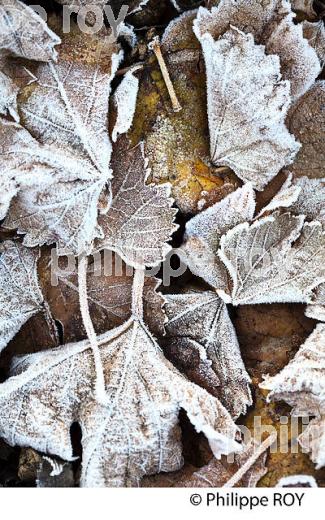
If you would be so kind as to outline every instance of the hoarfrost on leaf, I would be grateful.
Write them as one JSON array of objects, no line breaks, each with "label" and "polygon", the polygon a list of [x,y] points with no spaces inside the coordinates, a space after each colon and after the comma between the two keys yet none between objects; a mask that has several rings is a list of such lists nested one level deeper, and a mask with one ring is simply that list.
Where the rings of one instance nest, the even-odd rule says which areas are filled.
[{"label": "hoarfrost on leaf", "polygon": [[[109,73],[102,72],[99,68],[75,62],[71,63],[62,60],[57,64],[50,63],[39,67],[36,84],[29,96],[20,103],[20,107],[24,128],[3,123],[4,130],[3,137],[4,141],[2,158],[9,172],[4,169],[2,182],[6,183],[9,175],[25,189],[20,189],[11,204],[4,226],[25,234],[24,244],[30,247],[57,242],[59,252],[67,251],[76,255],[90,250],[95,237],[102,235],[97,223],[100,194],[112,175],[109,165],[112,150],[107,128],[108,106],[111,84],[121,56],[115,53],[113,46],[111,58],[111,68]],[[103,210],[108,204],[108,199],[101,201]]]},{"label": "hoarfrost on leaf", "polygon": [[180,250],[182,258],[194,274],[202,278],[211,286],[218,289],[224,289],[227,277],[225,269],[217,255],[217,252],[222,235],[238,224],[252,220],[255,209],[255,198],[254,191],[251,184],[248,183],[209,208],[192,218],[186,225],[184,242]]},{"label": "hoarfrost on leaf", "polygon": [[114,93],[114,101],[117,108],[117,119],[112,134],[112,141],[116,142],[118,135],[125,133],[131,128],[135,112],[139,84],[139,80],[134,75],[133,70],[127,72],[122,81]]},{"label": "hoarfrost on leaf", "polygon": [[246,182],[251,181],[254,187],[260,190],[277,174],[282,167],[291,163],[300,146],[285,127],[285,120],[291,99],[289,82],[281,80],[279,60],[277,56],[266,56],[263,46],[256,45],[252,35],[244,33],[233,27],[216,42],[208,31],[202,34],[195,24],[196,33],[202,45],[206,66],[207,80],[208,114],[210,133],[211,160],[216,165],[225,165],[233,169],[238,176]]},{"label": "hoarfrost on leaf", "polygon": [[280,373],[273,377],[267,377],[260,387],[269,390],[268,400],[284,400],[293,407],[292,414],[296,416],[306,416],[311,415],[315,417],[304,430],[299,439],[301,446],[308,452],[317,469],[325,466],[325,394],[325,324],[318,324],[313,332],[301,347],[294,358]]},{"label": "hoarfrost on leaf", "polygon": [[308,303],[312,301],[313,289],[325,280],[325,234],[320,223],[316,221],[304,223],[304,216],[294,216],[289,213],[275,213],[271,216],[263,218],[250,225],[246,223],[237,226],[222,237],[219,252],[219,256],[226,266],[232,280],[232,290],[227,295],[220,290],[220,295],[227,301],[235,305],[244,304],[253,304],[277,302],[303,302]]},{"label": "hoarfrost on leaf", "polygon": [[280,57],[281,72],[284,79],[290,81],[291,93],[295,100],[307,91],[320,73],[320,64],[316,52],[304,37],[302,25],[294,23],[294,14],[291,9],[290,1],[284,0],[272,0],[266,3],[261,0],[221,0],[218,5],[209,11],[200,7],[195,24],[195,30],[199,39],[208,31],[216,40],[227,31],[231,25],[246,33],[251,33],[256,43],[265,45],[266,54],[276,54]]},{"label": "hoarfrost on leaf", "polygon": [[26,321],[32,316],[43,309],[43,297],[38,283],[37,272],[37,263],[39,256],[39,249],[27,249],[18,242],[10,241],[5,241],[0,246],[0,283],[1,287],[0,296],[0,352],[15,335]]},{"label": "hoarfrost on leaf", "polygon": [[177,210],[172,207],[173,201],[170,197],[170,185],[146,185],[146,180],[149,174],[148,163],[145,157],[142,142],[135,147],[131,148],[127,137],[122,137],[118,141],[114,150],[111,167],[114,173],[111,189],[112,202],[108,213],[98,219],[103,231],[103,239],[98,240],[95,246],[97,250],[106,248],[117,252],[127,264],[135,267],[152,266],[157,265],[164,260],[166,255],[170,249],[168,242],[172,234],[177,228],[173,221]]},{"label": "hoarfrost on leaf", "polygon": [[252,401],[249,386],[250,380],[243,363],[235,330],[232,324],[225,304],[213,291],[190,290],[181,294],[165,295],[166,301],[165,310],[167,315],[165,348],[165,352],[169,354],[169,358],[192,380],[220,399],[222,403],[231,414],[235,418],[244,413]]},{"label": "hoarfrost on leaf", "polygon": [[[88,341],[65,345],[60,348],[16,359],[13,364],[12,375],[0,388],[0,400],[1,406],[0,429],[1,436],[11,445],[31,446],[40,451],[59,456],[66,460],[71,460],[73,455],[70,434],[71,424],[77,420],[82,431],[83,456],[81,486],[124,486],[137,485],[144,475],[164,471],[172,471],[181,468],[182,460],[178,415],[181,408],[186,411],[190,420],[197,430],[203,432],[209,440],[212,450],[217,457],[240,449],[235,441],[236,427],[228,413],[217,399],[187,380],[164,358],[160,348],[141,321],[132,318],[122,326],[98,337],[109,404],[105,406],[101,405],[94,399],[93,390],[95,376],[93,359]],[[18,414],[23,402],[24,414]]]}]

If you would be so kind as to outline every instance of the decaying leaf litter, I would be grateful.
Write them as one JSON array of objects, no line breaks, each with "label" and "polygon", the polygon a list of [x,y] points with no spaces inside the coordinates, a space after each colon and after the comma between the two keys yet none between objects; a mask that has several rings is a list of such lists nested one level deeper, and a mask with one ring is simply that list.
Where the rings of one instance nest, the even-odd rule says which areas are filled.
[{"label": "decaying leaf litter", "polygon": [[[324,231],[325,181],[322,169],[324,150],[324,82],[322,78],[325,38],[320,2],[224,0],[203,2],[129,2],[129,12],[115,39],[108,24],[95,34],[83,34],[74,15],[69,33],[62,34],[62,1],[48,7],[47,23],[20,0],[0,1],[0,49],[1,177],[0,336],[2,381],[0,388],[0,485],[75,486],[275,486],[282,478],[297,474],[314,475],[319,485],[324,485],[324,339],[325,236]],[[291,415],[314,417],[305,431],[289,431],[289,452],[267,452],[277,436],[268,434],[248,442],[241,438],[239,424],[256,431],[256,417],[279,432],[279,419]],[[166,286],[163,274],[174,246],[187,271]],[[105,12],[106,2],[81,2],[73,6],[82,15],[90,4]],[[113,271],[96,270],[96,261],[108,256]],[[74,273],[65,267],[67,253],[74,259]],[[121,1],[106,3],[118,14]],[[53,278],[54,262],[58,262],[55,284]],[[155,276],[145,276],[147,269],[155,270]]]}]

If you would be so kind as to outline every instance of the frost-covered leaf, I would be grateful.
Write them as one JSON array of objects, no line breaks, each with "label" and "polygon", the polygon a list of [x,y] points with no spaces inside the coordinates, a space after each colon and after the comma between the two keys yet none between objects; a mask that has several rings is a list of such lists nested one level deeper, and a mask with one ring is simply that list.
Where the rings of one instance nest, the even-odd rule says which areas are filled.
[{"label": "frost-covered leaf", "polygon": [[302,145],[294,162],[289,169],[296,177],[303,176],[307,176],[313,178],[319,178],[324,177],[325,143],[323,136],[325,109],[325,81],[317,81],[313,87],[293,106],[289,113],[287,122],[290,131]]},{"label": "frost-covered leaf", "polygon": [[28,249],[17,242],[7,241],[0,244],[0,284],[1,288],[0,293],[0,351],[5,347],[29,318],[38,312],[43,309],[43,297],[38,283],[37,272],[37,262],[39,257],[39,253],[38,249]]},{"label": "frost-covered leaf", "polygon": [[117,119],[112,134],[112,138],[113,142],[116,142],[118,135],[125,133],[131,128],[133,121],[136,105],[139,84],[139,80],[136,78],[131,70],[127,72],[122,81],[114,93],[114,99],[117,109]]},{"label": "frost-covered leaf", "polygon": [[251,404],[251,396],[249,388],[250,379],[245,369],[241,356],[235,330],[230,320],[226,306],[222,300],[213,291],[199,291],[191,290],[184,293],[173,295],[165,295],[166,301],[165,309],[168,320],[166,327],[165,351],[170,359],[192,380],[220,399],[225,408],[236,418],[245,412],[247,407]]},{"label": "frost-covered leaf", "polygon": [[[133,269],[126,265],[118,255],[107,251],[96,261],[88,266],[87,279],[88,304],[91,317],[97,334],[101,334],[113,328],[121,325],[131,316],[132,298]],[[82,340],[86,335],[80,310],[77,268],[70,274],[65,257],[58,259],[57,266],[52,263],[49,270],[50,260],[48,255],[44,255],[39,262],[39,275],[42,291],[51,311],[53,318],[61,323],[63,339],[65,343]],[[164,324],[166,317],[163,311],[164,299],[158,290],[161,281],[148,275],[145,279],[143,300],[144,304],[144,319],[150,330],[157,334],[164,335]]]},{"label": "frost-covered leaf", "polygon": [[[301,193],[301,186],[298,185],[298,183],[292,184],[292,174],[289,174],[280,189],[266,206],[259,213],[257,218],[258,218],[267,213],[283,208],[290,208],[291,212],[293,206],[297,201]],[[303,212],[298,211],[298,214],[303,213]]]},{"label": "frost-covered leaf", "polygon": [[277,174],[282,167],[292,162],[299,148],[298,144],[290,134],[285,126],[285,118],[290,102],[290,84],[281,80],[279,60],[276,56],[267,56],[264,51],[264,47],[255,44],[252,35],[243,33],[235,28],[231,28],[216,42],[209,32],[201,33],[197,23],[195,29],[203,48],[206,66],[207,80],[208,112],[210,135],[211,160],[216,165],[225,165],[233,169],[238,176],[245,181],[251,181],[256,188],[260,190]]},{"label": "frost-covered leaf", "polygon": [[325,322],[325,283],[322,283],[315,289],[312,303],[307,306],[305,313],[308,317],[316,320]]},{"label": "frost-covered leaf", "polygon": [[253,217],[255,209],[255,203],[254,190],[249,182],[244,187],[238,189],[219,202],[194,217],[186,224],[186,228],[184,242],[180,251],[183,259],[194,274],[202,278],[213,287],[219,289],[225,288],[227,280],[225,269],[216,253],[218,249],[221,236],[240,223],[250,221]]},{"label": "frost-covered leaf", "polygon": [[316,220],[320,222],[325,226],[325,178],[315,179],[311,179],[307,177],[299,177],[294,181],[294,185],[300,189],[300,193],[298,198],[291,206],[290,210],[296,213],[305,215],[308,220]]},{"label": "frost-covered leaf", "polygon": [[[83,456],[81,486],[135,486],[145,474],[178,469],[182,464],[182,459],[178,419],[179,409],[184,409],[195,428],[206,435],[216,457],[239,449],[234,440],[236,428],[229,415],[217,399],[184,378],[163,356],[158,346],[141,322],[131,319],[121,327],[97,337],[104,371],[106,389],[111,403],[106,406],[98,404],[93,395],[95,373],[89,342],[85,341],[18,359],[13,363],[12,376],[0,386],[1,414],[0,419],[0,435],[10,444],[27,445],[70,461],[73,455],[70,437],[70,425],[77,420],[82,431]],[[24,413],[18,413],[23,403]]]},{"label": "frost-covered leaf", "polygon": [[44,61],[55,60],[57,56],[55,46],[59,44],[61,40],[47,25],[41,17],[30,7],[18,0],[1,0],[0,5],[0,57],[4,50],[11,54],[28,59],[39,61]]},{"label": "frost-covered leaf", "polygon": [[17,99],[18,89],[16,85],[12,82],[13,81],[0,71],[0,114],[4,115],[8,113],[15,119],[18,120],[17,109]]},{"label": "frost-covered leaf", "polygon": [[206,83],[199,42],[192,31],[193,21],[196,11],[188,11],[170,22],[161,38],[161,51],[182,109],[179,113],[173,111],[168,93],[155,57],[149,67],[144,69],[141,76],[136,114],[130,136],[134,145],[141,140],[145,140],[145,153],[148,158],[151,171],[151,179],[156,183],[170,182],[172,189],[172,195],[179,209],[185,213],[195,213],[222,199],[239,185],[237,176],[227,168],[222,168],[221,171],[211,165],[209,150],[209,137],[206,110]]},{"label": "frost-covered leaf", "polygon": [[314,288],[325,280],[325,234],[319,222],[304,223],[304,216],[294,216],[288,213],[281,214],[276,213],[271,216],[263,218],[250,225],[248,223],[240,224],[222,237],[219,255],[226,266],[232,279],[232,290],[227,294],[221,294],[225,299],[235,305],[242,304],[252,304],[278,302],[311,302]]},{"label": "frost-covered leaf", "polygon": [[324,23],[321,19],[319,22],[314,23],[306,21],[303,22],[303,32],[304,36],[309,42],[309,43],[315,50],[319,59],[321,66],[323,66],[325,62],[325,28]]},{"label": "frost-covered leaf", "polygon": [[[10,182],[20,189],[12,202],[4,226],[25,234],[24,244],[30,247],[56,242],[60,251],[64,250],[76,254],[89,250],[95,237],[101,235],[97,224],[99,197],[106,183],[111,177],[109,166],[111,154],[111,145],[107,129],[108,105],[111,82],[119,62],[120,57],[114,45],[111,49],[110,62],[107,66],[109,72],[104,72],[97,66],[61,60],[57,65],[52,63],[41,65],[37,72],[37,79],[30,90],[27,86],[24,98],[20,103],[20,111],[24,128],[3,122],[2,146],[3,152],[1,157],[6,169],[2,171],[2,182],[6,183]],[[103,207],[107,206],[107,201],[103,200]]]},{"label": "frost-covered leaf", "polygon": [[247,33],[252,33],[256,43],[265,45],[266,54],[277,54],[280,59],[282,75],[284,79],[289,80],[293,97],[297,98],[307,91],[316,79],[320,71],[320,64],[316,53],[303,36],[303,30],[302,25],[294,23],[294,17],[290,3],[286,0],[272,0],[266,3],[261,0],[221,0],[218,5],[210,11],[200,8],[196,23],[196,33],[202,35],[207,31],[216,39],[225,33],[231,25]]},{"label": "frost-covered leaf", "polygon": [[276,376],[266,378],[261,387],[271,391],[267,398],[270,400],[284,400],[293,407],[292,414],[299,416],[306,416],[311,415],[316,417],[309,424],[300,436],[299,441],[302,446],[310,455],[313,462],[317,464],[317,468],[325,466],[325,423],[324,419],[325,411],[325,401],[324,397],[325,387],[325,324],[319,324],[300,349],[293,360]]},{"label": "frost-covered leaf", "polygon": [[103,238],[96,242],[96,249],[109,249],[115,251],[130,265],[136,267],[157,265],[164,259],[170,248],[167,242],[177,227],[173,222],[176,211],[172,206],[173,201],[169,196],[171,188],[167,185],[154,186],[145,184],[149,173],[147,160],[144,156],[144,152],[142,143],[132,149],[126,137],[119,140],[114,150],[111,166],[114,174],[111,189],[112,202],[108,213],[98,219],[103,231]]}]

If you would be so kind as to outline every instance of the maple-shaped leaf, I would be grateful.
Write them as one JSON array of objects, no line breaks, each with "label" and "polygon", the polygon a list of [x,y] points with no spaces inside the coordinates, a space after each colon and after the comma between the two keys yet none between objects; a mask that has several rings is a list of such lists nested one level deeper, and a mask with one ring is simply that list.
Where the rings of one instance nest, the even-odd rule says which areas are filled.
[{"label": "maple-shaped leaf", "polygon": [[206,65],[209,127],[210,131],[210,146],[211,160],[215,165],[228,166],[244,181],[251,181],[256,188],[260,190],[277,174],[282,167],[292,163],[299,146],[285,126],[285,118],[291,100],[289,82],[281,80],[279,58],[273,55],[267,56],[263,46],[256,45],[252,35],[244,33],[233,27],[216,41],[209,32],[202,32],[197,23],[194,27],[202,46]]},{"label": "maple-shaped leaf", "polygon": [[[236,428],[229,415],[217,399],[184,378],[164,357],[159,347],[140,320],[131,318],[127,323],[97,338],[103,366],[106,390],[109,398],[108,404],[104,407],[94,399],[93,390],[95,375],[93,359],[88,340],[15,360],[10,378],[0,386],[1,415],[0,420],[0,434],[10,445],[30,446],[37,450],[71,460],[73,453],[70,437],[70,426],[76,421],[81,425],[82,435],[83,455],[81,486],[126,486],[137,485],[144,474],[180,469],[182,461],[178,416],[180,409],[184,409],[195,428],[206,435],[216,456],[238,450],[238,445],[234,440]],[[23,403],[24,413],[17,414]]]},{"label": "maple-shaped leaf", "polygon": [[98,240],[95,245],[96,249],[109,249],[117,252],[129,265],[137,267],[158,265],[164,259],[170,248],[167,242],[177,227],[173,222],[177,210],[172,207],[173,201],[170,197],[170,185],[146,185],[146,180],[150,172],[147,159],[145,158],[142,144],[132,148],[126,136],[118,141],[113,154],[111,166],[114,173],[114,178],[111,185],[111,194],[112,200],[109,212],[98,219],[103,231],[103,239]]},{"label": "maple-shaped leaf", "polygon": [[[132,287],[134,270],[125,264],[120,257],[114,253],[105,252],[98,258],[99,262],[89,263],[87,273],[87,287],[89,311],[97,334],[101,334],[115,327],[122,325],[132,315]],[[61,323],[64,343],[83,340],[86,336],[80,310],[78,279],[76,269],[71,273],[67,272],[66,258],[58,259],[57,268],[52,262],[51,269],[49,269],[50,260],[49,255],[42,255],[38,267],[40,284],[42,288],[42,292],[48,304],[53,318]],[[145,277],[143,298],[144,308],[144,321],[155,334],[163,335],[166,316],[163,310],[165,299],[158,291],[161,281],[151,276]],[[35,321],[35,327],[39,326]]]},{"label": "maple-shaped leaf", "polygon": [[5,347],[29,318],[40,311],[44,310],[42,293],[38,283],[37,272],[37,262],[39,257],[39,253],[38,249],[27,249],[18,242],[6,241],[0,244],[0,284],[1,288],[0,295],[0,351]]},{"label": "maple-shaped leaf", "polygon": [[265,45],[266,54],[275,54],[279,56],[281,65],[281,71],[283,78],[290,81],[290,91],[293,97],[297,98],[310,88],[320,72],[320,64],[315,50],[309,45],[308,40],[304,38],[302,25],[294,23],[294,14],[291,9],[291,4],[286,0],[272,0],[266,3],[261,0],[222,0],[210,11],[200,7],[195,26],[195,32],[201,36],[208,31],[216,40],[227,31],[230,25],[234,26],[243,31],[252,34],[256,43]]},{"label": "maple-shaped leaf", "polygon": [[172,295],[165,295],[166,300],[165,309],[168,320],[165,327],[166,328],[165,351],[170,359],[192,380],[220,399],[222,403],[231,414],[235,418],[244,413],[251,402],[251,396],[249,388],[250,379],[244,367],[235,331],[228,314],[227,307],[215,292],[207,291],[189,290],[184,293]]},{"label": "maple-shaped leaf", "polygon": [[325,109],[325,81],[317,81],[313,87],[293,106],[289,113],[287,122],[291,133],[293,133],[302,145],[293,164],[289,166],[289,171],[293,173],[295,177],[302,176],[306,176],[314,178],[319,178],[324,177],[324,173],[323,166],[325,158],[325,148],[323,136]]},{"label": "maple-shaped leaf", "polygon": [[253,218],[255,209],[255,200],[254,191],[251,184],[249,183],[232,193],[219,202],[192,218],[186,225],[184,242],[180,250],[181,257],[195,275],[201,277],[210,285],[215,288],[220,289],[224,288],[227,281],[227,275],[224,267],[217,255],[217,252],[222,235],[238,224],[249,221]]},{"label": "maple-shaped leaf", "polygon": [[[24,128],[3,123],[3,149],[2,160],[6,168],[2,175],[6,184],[8,177],[21,187],[13,201],[3,226],[25,234],[24,244],[30,247],[56,242],[59,250],[77,254],[90,250],[93,239],[101,234],[97,222],[100,193],[112,175],[109,165],[112,150],[107,128],[108,106],[111,84],[121,56],[115,43],[106,49],[110,60],[105,59],[105,71],[99,67],[77,61],[61,60],[57,64],[51,63],[40,66],[32,89],[28,89],[19,107]],[[102,210],[107,206],[108,200],[102,200]]]},{"label": "maple-shaped leaf", "polygon": [[304,223],[304,216],[294,216],[289,213],[276,213],[250,224],[246,223],[240,224],[223,236],[220,243],[219,255],[226,266],[232,279],[232,289],[226,293],[220,292],[221,297],[235,305],[242,304],[252,304],[276,302],[311,302],[314,288],[325,280],[325,260],[324,255],[325,247],[325,233],[320,223],[316,221]]},{"label": "maple-shaped leaf", "polygon": [[322,20],[315,23],[307,21],[303,21],[303,33],[305,38],[308,39],[309,43],[315,50],[319,60],[322,67],[325,62],[325,29],[324,24]]},{"label": "maple-shaped leaf", "polygon": [[61,40],[47,25],[41,17],[30,7],[18,0],[2,0],[0,4],[0,57],[4,50],[5,52],[28,59],[39,61],[44,61],[55,60],[57,56],[55,46],[59,44]]},{"label": "maple-shaped leaf", "polygon": [[299,441],[302,446],[310,455],[313,462],[317,464],[317,468],[325,466],[325,402],[324,398],[325,386],[325,324],[318,324],[312,334],[307,338],[306,342],[302,345],[294,358],[280,373],[273,377],[267,377],[260,386],[265,389],[270,390],[268,397],[269,400],[284,400],[293,407],[292,414],[298,416],[306,416],[311,415],[315,417],[299,437]]}]

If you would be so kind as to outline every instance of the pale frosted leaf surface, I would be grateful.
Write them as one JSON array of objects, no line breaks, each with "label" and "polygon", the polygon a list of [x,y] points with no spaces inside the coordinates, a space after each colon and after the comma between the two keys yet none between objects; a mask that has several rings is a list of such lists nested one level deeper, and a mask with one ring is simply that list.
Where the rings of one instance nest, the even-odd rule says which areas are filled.
[{"label": "pale frosted leaf surface", "polygon": [[322,283],[315,289],[312,303],[307,306],[305,313],[307,317],[314,319],[325,322],[325,283]]},{"label": "pale frosted leaf surface", "polygon": [[57,54],[55,48],[60,42],[60,38],[54,33],[49,28],[40,16],[31,8],[19,0],[1,0],[0,5],[0,49],[14,55],[28,59],[40,61],[47,61],[56,59]]},{"label": "pale frosted leaf surface", "polygon": [[225,288],[226,278],[227,278],[225,270],[217,254],[218,249],[221,236],[240,223],[253,219],[255,208],[255,196],[251,184],[247,183],[244,187],[238,189],[219,202],[195,216],[186,225],[184,243],[181,248],[181,252],[182,258],[194,274],[202,278],[213,287],[219,289]]},{"label": "pale frosted leaf surface", "polygon": [[5,190],[0,198],[2,217],[9,211],[3,225],[9,229],[17,229],[21,233],[27,233],[24,240],[24,244],[31,247],[46,243],[57,242],[59,248],[66,249],[70,252],[76,253],[89,247],[95,235],[99,233],[96,229],[98,212],[97,208],[99,196],[105,183],[82,157],[78,157],[74,154],[60,154],[57,149],[39,144],[25,129],[18,125],[2,121],[1,161],[4,166],[1,177],[1,184]]},{"label": "pale frosted leaf surface", "polygon": [[225,300],[231,302],[235,305],[282,302],[304,302],[308,303],[312,301],[313,289],[325,280],[325,235],[320,222],[304,223],[304,216],[294,216],[288,213],[276,214],[258,221],[251,225],[247,223],[239,225],[222,237],[219,254],[226,266],[232,279],[233,284],[231,293],[222,295]]},{"label": "pale frosted leaf surface", "polygon": [[[72,447],[70,437],[70,425],[77,420],[82,429],[83,459],[81,485],[90,487],[109,486],[137,486],[143,475],[178,469],[182,464],[182,454],[178,416],[180,409],[184,409],[195,428],[207,436],[216,457],[240,449],[234,440],[236,428],[229,415],[219,402],[205,391],[188,381],[164,358],[160,349],[143,325],[131,319],[123,326],[98,337],[105,378],[106,388],[111,403],[106,406],[99,405],[93,396],[94,374],[93,359],[87,341],[66,345],[59,349],[43,352],[17,360],[14,364],[11,377],[0,387],[1,414],[0,427],[1,436],[10,444],[33,447],[40,451],[56,455],[68,460],[72,459]],[[23,404],[24,413],[19,413]]]},{"label": "pale frosted leaf surface", "polygon": [[315,23],[304,21],[303,24],[303,31],[304,37],[308,40],[310,45],[314,48],[317,54],[317,55],[322,67],[325,62],[325,29],[324,24],[322,20],[319,21]]},{"label": "pale frosted leaf surface", "polygon": [[302,345],[294,358],[280,373],[273,377],[267,377],[260,387],[271,391],[267,398],[270,400],[284,400],[293,407],[292,414],[300,416],[314,415],[315,417],[300,436],[299,440],[301,444],[310,454],[312,460],[316,463],[318,468],[325,466],[325,392],[325,324],[318,324],[312,334],[307,338],[306,342]]},{"label": "pale frosted leaf surface", "polygon": [[320,178],[324,177],[325,146],[325,142],[323,133],[325,124],[325,81],[317,81],[313,87],[293,106],[289,113],[287,123],[290,131],[302,145],[297,155],[296,159],[289,169],[293,173],[295,177],[306,176],[313,178]]},{"label": "pale frosted leaf surface", "polygon": [[210,133],[211,160],[216,165],[225,165],[233,169],[238,176],[246,182],[251,181],[254,187],[260,190],[277,174],[282,167],[292,162],[300,146],[285,127],[285,118],[290,102],[290,84],[281,80],[279,59],[275,56],[266,56],[263,46],[255,45],[252,35],[247,35],[232,27],[216,42],[208,32],[201,35],[197,32],[202,45],[206,66],[207,80],[208,114]]},{"label": "pale frosted leaf surface", "polygon": [[[101,256],[100,265],[90,264],[88,268],[87,277],[88,304],[91,317],[97,334],[103,333],[117,326],[121,325],[131,316],[132,306],[132,295],[133,269],[126,265],[116,254],[106,251]],[[63,340],[65,343],[84,339],[86,335],[81,316],[79,298],[78,277],[76,272],[69,274],[67,271],[66,258],[59,259],[57,270],[54,266],[50,267],[57,275],[57,283],[52,283],[50,273],[48,272],[49,256],[43,256],[39,263],[40,279],[42,283],[42,291],[51,311],[53,318],[61,323],[62,327]],[[156,334],[163,335],[166,316],[163,311],[164,299],[159,290],[160,280],[149,276],[145,278],[143,301],[144,305],[144,319],[150,330]]]},{"label": "pale frosted leaf surface", "polygon": [[[4,225],[26,235],[24,241],[25,245],[32,246],[56,242],[60,251],[66,251],[77,254],[90,250],[93,240],[101,235],[97,222],[98,215],[99,197],[106,183],[111,177],[109,166],[112,151],[107,129],[108,109],[111,82],[119,62],[120,56],[114,52],[116,45],[112,48],[110,72],[104,73],[99,68],[77,62],[71,63],[61,60],[58,66],[52,63],[39,66],[37,80],[31,92],[20,105],[23,125],[30,133],[21,129],[13,147],[4,134],[6,146],[3,158],[15,162],[12,175],[16,177],[18,167],[20,176],[25,172],[24,187],[14,200]],[[10,158],[14,147],[15,159]],[[108,201],[103,200],[103,207],[107,206]],[[37,140],[32,140],[31,133]]]},{"label": "pale frosted leaf surface", "polygon": [[11,79],[4,74],[0,70],[0,114],[5,115],[8,113],[17,120],[18,119],[17,110],[17,99],[18,89]]},{"label": "pale frosted leaf surface", "polygon": [[260,212],[257,217],[258,218],[265,214],[279,209],[288,208],[292,211],[292,207],[297,201],[301,193],[301,187],[298,185],[293,185],[292,180],[292,174],[289,174],[280,189],[271,200]]},{"label": "pale frosted leaf surface", "polygon": [[316,79],[320,71],[320,64],[315,50],[309,45],[308,40],[304,38],[302,26],[294,23],[294,14],[291,9],[290,1],[284,0],[272,0],[266,3],[261,0],[238,0],[221,0],[218,5],[209,11],[200,7],[195,26],[196,34],[201,37],[208,31],[216,40],[228,30],[230,25],[234,26],[246,33],[251,33],[256,43],[265,45],[266,54],[277,54],[280,59],[282,77],[291,82],[291,93],[295,99],[305,93]]},{"label": "pale frosted leaf surface", "polygon": [[131,128],[135,112],[139,84],[139,80],[136,78],[131,70],[127,72],[122,81],[114,93],[114,101],[117,108],[117,119],[112,134],[112,138],[113,142],[116,142],[118,135],[125,133]]},{"label": "pale frosted leaf surface", "polygon": [[136,267],[157,265],[164,259],[170,248],[167,242],[176,228],[174,221],[176,210],[172,208],[173,200],[169,197],[170,189],[169,185],[145,185],[149,173],[147,161],[145,157],[142,144],[132,148],[127,138],[119,138],[113,155],[111,165],[114,176],[111,189],[112,193],[112,204],[107,214],[100,217],[99,222],[102,228],[104,238],[96,242],[96,249],[108,249],[116,251],[128,264]]},{"label": "pale frosted leaf surface", "polygon": [[38,249],[28,249],[17,242],[7,241],[0,244],[0,283],[1,287],[0,296],[0,352],[15,335],[27,320],[42,309],[43,297],[38,284],[37,271],[37,262],[39,257],[39,253]]},{"label": "pale frosted leaf surface", "polygon": [[229,317],[225,303],[213,291],[201,291],[191,290],[184,293],[173,295],[165,295],[166,301],[165,309],[167,316],[165,350],[174,363],[191,379],[205,388],[211,393],[220,399],[222,403],[231,414],[235,418],[244,413],[252,401],[249,386],[250,379],[244,367],[235,330]]},{"label": "pale frosted leaf surface", "polygon": [[297,200],[291,205],[291,210],[297,214],[304,214],[308,220],[316,220],[325,225],[325,178],[313,179],[306,177],[299,177],[294,181],[294,185],[301,189],[300,194]]}]

